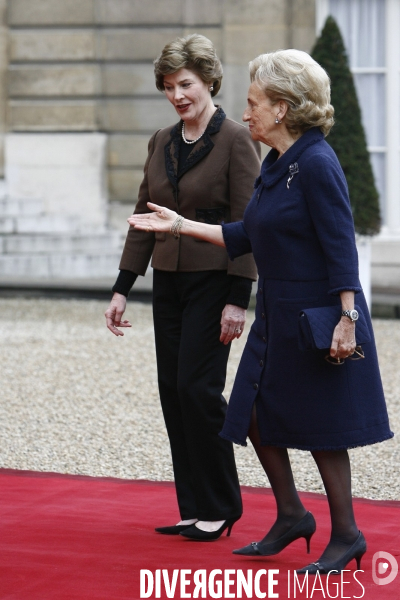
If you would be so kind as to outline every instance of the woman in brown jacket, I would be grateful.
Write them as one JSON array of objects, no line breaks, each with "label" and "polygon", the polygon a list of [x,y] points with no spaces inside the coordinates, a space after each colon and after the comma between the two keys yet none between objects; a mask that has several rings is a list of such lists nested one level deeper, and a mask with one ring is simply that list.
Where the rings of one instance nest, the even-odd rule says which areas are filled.
[{"label": "woman in brown jacket", "polygon": [[[107,326],[114,335],[123,335],[119,327],[129,327],[130,323],[122,319],[130,289],[138,275],[144,275],[151,257],[154,271],[153,290],[153,310],[160,399],[170,442],[176,489],[181,520],[177,525],[155,528],[160,534],[180,534],[198,540],[218,539],[226,528],[229,534],[234,522],[241,517],[242,506],[232,444],[218,436],[224,421],[226,402],[223,396],[230,342],[242,334],[253,279],[257,276],[252,256],[248,255],[231,262],[225,249],[187,237],[179,237],[179,225],[173,236],[129,229],[120,265],[120,273],[113,288],[114,295],[106,314]],[[259,146],[252,141],[247,129],[226,117],[222,108],[214,105],[212,98],[221,88],[222,66],[209,39],[196,34],[169,43],[155,62],[156,85],[173,105],[180,118],[177,124],[158,131],[152,136],[135,213],[148,213],[147,202],[151,201],[177,211],[182,217],[212,224],[241,220],[260,167]]]}]

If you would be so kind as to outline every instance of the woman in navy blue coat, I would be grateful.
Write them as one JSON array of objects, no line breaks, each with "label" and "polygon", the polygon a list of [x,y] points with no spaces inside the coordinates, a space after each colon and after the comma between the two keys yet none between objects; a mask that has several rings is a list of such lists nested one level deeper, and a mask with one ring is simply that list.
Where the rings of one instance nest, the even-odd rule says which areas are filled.
[{"label": "woman in navy blue coat", "polygon": [[[321,475],[329,502],[332,527],[330,540],[319,560],[298,571],[305,573],[340,571],[355,557],[358,569],[367,544],[355,521],[352,504],[350,464],[347,449],[379,442],[391,438],[369,313],[359,281],[354,228],[346,181],[336,155],[324,139],[333,124],[329,78],[323,69],[306,53],[294,49],[261,55],[250,63],[251,84],[243,120],[248,122],[252,137],[272,147],[264,162],[242,222],[215,226],[184,220],[172,211],[148,204],[156,213],[131,217],[128,222],[139,228],[194,236],[226,248],[231,259],[253,251],[259,274],[256,314],[237,374],[221,436],[243,446],[249,436],[269,480],[277,502],[277,519],[264,538],[233,552],[245,555],[275,555],[297,538],[304,537],[308,546],[316,527],[313,516],[304,507],[295,488],[287,447],[311,451]],[[300,349],[298,341],[298,316],[304,309],[338,305],[339,315],[329,351],[307,351]],[[357,312],[364,314],[371,340],[356,350]]]}]

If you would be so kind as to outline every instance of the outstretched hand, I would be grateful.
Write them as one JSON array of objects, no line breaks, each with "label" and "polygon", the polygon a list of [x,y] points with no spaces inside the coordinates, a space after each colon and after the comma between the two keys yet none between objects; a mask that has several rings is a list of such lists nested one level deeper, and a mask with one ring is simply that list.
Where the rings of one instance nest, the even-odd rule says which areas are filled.
[{"label": "outstretched hand", "polygon": [[176,212],[148,201],[147,205],[153,213],[135,214],[128,218],[128,223],[135,228],[140,230],[158,232],[166,232],[170,231],[171,227],[178,215]]}]

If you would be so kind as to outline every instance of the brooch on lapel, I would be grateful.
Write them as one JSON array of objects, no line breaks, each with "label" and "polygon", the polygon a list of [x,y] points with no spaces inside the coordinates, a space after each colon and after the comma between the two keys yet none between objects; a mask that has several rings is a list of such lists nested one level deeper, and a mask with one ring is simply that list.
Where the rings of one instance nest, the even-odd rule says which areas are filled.
[{"label": "brooch on lapel", "polygon": [[299,167],[297,162],[294,163],[289,165],[289,176],[287,182],[287,189],[289,189],[290,185],[291,182],[294,177],[295,174],[299,173]]}]

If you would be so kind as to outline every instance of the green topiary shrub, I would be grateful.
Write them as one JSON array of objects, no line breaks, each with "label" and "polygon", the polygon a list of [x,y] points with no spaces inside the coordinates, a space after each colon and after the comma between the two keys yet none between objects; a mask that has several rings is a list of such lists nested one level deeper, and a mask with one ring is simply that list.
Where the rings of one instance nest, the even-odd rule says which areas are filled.
[{"label": "green topiary shrub", "polygon": [[348,184],[356,232],[362,235],[373,235],[378,233],[380,228],[380,216],[379,197],[375,184],[364,130],[361,119],[361,112],[352,75],[350,69],[344,43],[338,26],[335,20],[329,15],[320,36],[317,40],[312,51],[312,56],[327,72],[331,80],[331,102],[335,110],[335,123],[327,139],[337,155],[345,174]]}]

